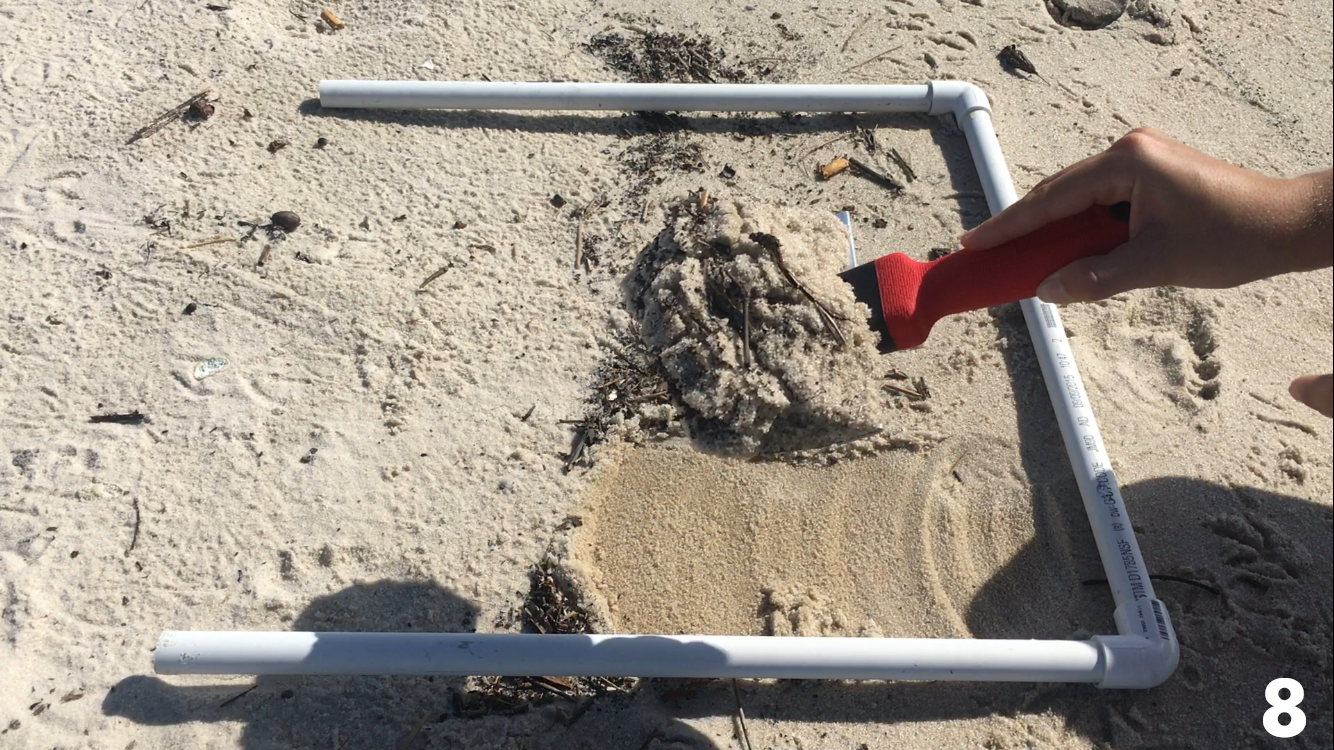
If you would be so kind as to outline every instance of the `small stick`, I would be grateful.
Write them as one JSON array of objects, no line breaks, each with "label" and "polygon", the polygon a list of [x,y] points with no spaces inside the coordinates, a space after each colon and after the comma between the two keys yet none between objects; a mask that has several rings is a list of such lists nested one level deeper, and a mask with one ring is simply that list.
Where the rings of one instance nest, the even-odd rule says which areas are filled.
[{"label": "small stick", "polygon": [[912,400],[924,400],[924,397],[918,392],[909,390],[890,384],[886,384],[881,387],[904,396]]},{"label": "small stick", "polygon": [[871,181],[894,192],[901,192],[905,187],[892,178],[885,175],[875,170],[852,157],[847,158],[855,174]]},{"label": "small stick", "polygon": [[210,245],[233,241],[233,238],[220,236],[213,239],[189,245],[183,249],[193,249]]},{"label": "small stick", "polygon": [[750,343],[751,321],[751,294],[748,288],[745,295],[743,319],[743,367],[747,369],[751,368],[751,350]]},{"label": "small stick", "polygon": [[427,711],[421,718],[412,732],[404,743],[399,750],[407,750],[414,743],[429,717],[435,711]]},{"label": "small stick", "polygon": [[902,47],[902,44],[895,47],[884,51],[868,59],[847,68],[839,72],[840,74],[850,72],[873,62],[875,62],[896,51]]},{"label": "small stick", "polygon": [[191,97],[185,101],[164,112],[131,135],[128,141],[127,145],[150,136],[154,134],[172,122],[181,118],[184,113],[194,104],[205,101],[210,92],[208,89]]},{"label": "small stick", "polygon": [[825,147],[847,136],[845,134],[841,134],[833,137],[804,152],[793,161],[803,160],[808,156]]},{"label": "small stick", "polygon": [[916,177],[915,173],[908,163],[896,149],[890,147],[888,154],[890,158],[903,172],[906,178],[910,182],[915,181]]},{"label": "small stick", "polygon": [[577,272],[583,260],[582,246],[583,242],[584,215],[581,211],[577,219],[575,242],[575,248],[574,267]]},{"label": "small stick", "polygon": [[869,15],[861,23],[857,25],[842,44],[840,50],[841,53],[846,52],[850,43],[856,34],[868,23],[872,20],[873,15]]},{"label": "small stick", "polygon": [[120,414],[116,414],[94,415],[89,417],[89,423],[108,423],[132,425],[137,425],[142,424],[146,421],[146,417],[137,410],[132,412]]},{"label": "small stick", "polygon": [[782,275],[815,306],[822,321],[840,345],[846,345],[846,340],[832,315],[794,276],[786,266],[782,259],[777,238],[771,235],[760,233],[752,233],[749,238],[770,251]]},{"label": "small stick", "polygon": [[669,395],[669,391],[664,390],[654,392],[631,397],[623,399],[622,402],[627,404],[654,400]]},{"label": "small stick", "polygon": [[139,537],[141,521],[141,516],[139,503],[136,497],[132,499],[134,514],[134,520],[131,541],[126,551],[126,556],[135,549]]},{"label": "small stick", "polygon": [[452,262],[430,274],[419,286],[418,291],[423,290],[428,284],[437,279],[453,267]]},{"label": "small stick", "polygon": [[733,677],[732,685],[736,707],[737,716],[740,730],[740,739],[742,740],[743,750],[752,750],[752,745],[749,738],[745,721],[744,708],[742,707],[737,680]]},{"label": "small stick", "polygon": [[271,245],[266,244],[263,248],[259,257],[256,263],[256,267],[262,267],[268,262],[271,252]]},{"label": "small stick", "polygon": [[252,686],[235,696],[228,699],[219,705],[219,708],[225,708],[256,689],[257,689],[258,685],[252,685]]},{"label": "small stick", "polygon": [[521,418],[521,421],[527,422],[534,412],[537,404],[533,404],[525,413]]},{"label": "small stick", "polygon": [[584,263],[583,250],[583,233],[585,220],[590,217],[607,203],[606,199],[599,197],[580,208],[577,213],[576,239],[575,241],[576,249],[574,266],[576,270]]}]

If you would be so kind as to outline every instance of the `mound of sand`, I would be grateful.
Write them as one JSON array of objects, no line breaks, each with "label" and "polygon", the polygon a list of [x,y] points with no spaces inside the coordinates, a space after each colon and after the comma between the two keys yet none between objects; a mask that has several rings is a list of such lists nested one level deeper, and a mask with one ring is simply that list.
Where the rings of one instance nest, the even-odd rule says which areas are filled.
[{"label": "mound of sand", "polygon": [[641,258],[625,285],[631,308],[638,312],[641,336],[657,357],[686,410],[693,438],[707,450],[736,454],[808,449],[853,439],[875,431],[880,413],[873,372],[880,366],[873,333],[866,324],[870,312],[837,275],[846,265],[847,234],[831,213],[719,202],[704,215],[684,210]]}]

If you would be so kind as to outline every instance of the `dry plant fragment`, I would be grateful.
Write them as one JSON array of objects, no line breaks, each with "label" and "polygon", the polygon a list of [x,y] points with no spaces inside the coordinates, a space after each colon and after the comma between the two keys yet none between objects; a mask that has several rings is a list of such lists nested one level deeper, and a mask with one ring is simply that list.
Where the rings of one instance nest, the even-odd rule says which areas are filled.
[{"label": "dry plant fragment", "polygon": [[[162,113],[149,123],[133,133],[127,141],[127,145],[152,135],[174,121],[181,119],[194,108],[196,104],[205,103],[210,91],[206,90],[195,95],[178,105]],[[211,106],[209,110],[211,115]]]},{"label": "dry plant fragment", "polygon": [[321,18],[335,31],[344,29],[346,24],[331,11],[326,9],[320,13]]}]

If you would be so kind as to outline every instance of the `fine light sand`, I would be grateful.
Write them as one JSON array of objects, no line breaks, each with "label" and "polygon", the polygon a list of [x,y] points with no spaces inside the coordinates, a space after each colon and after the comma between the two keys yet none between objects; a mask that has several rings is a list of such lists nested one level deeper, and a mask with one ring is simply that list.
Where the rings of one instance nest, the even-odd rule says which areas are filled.
[{"label": "fine light sand", "polygon": [[[1112,631],[1111,604],[1024,326],[1014,305],[942,320],[924,347],[881,358],[871,377],[887,428],[877,440],[792,462],[745,462],[702,454],[684,434],[675,407],[646,401],[609,415],[603,374],[634,329],[622,282],[668,221],[669,207],[706,189],[714,200],[805,212],[851,208],[862,259],[897,250],[922,260],[988,213],[962,135],[948,118],[818,116],[686,117],[687,126],[617,114],[325,112],[313,101],[320,78],[610,81],[644,77],[607,35],[685,34],[655,49],[687,49],[715,80],[912,83],[958,77],[985,87],[1018,191],[1145,124],[1234,163],[1280,176],[1331,165],[1331,10],[1329,4],[1142,0],[1108,28],[1064,27],[1039,0],[895,0],[879,4],[546,1],[523,3],[328,0],[347,28],[321,31],[316,2],[119,0],[87,4],[0,0],[0,748],[736,748],[731,683],[649,680],[632,693],[601,695],[581,714],[566,702],[469,718],[454,708],[462,679],[154,677],[151,652],[162,629],[515,631],[534,565],[552,555],[609,629],[631,631],[1067,638]],[[1331,740],[1331,423],[1288,399],[1288,379],[1332,366],[1329,270],[1219,291],[1151,289],[1065,310],[1065,320],[1150,570],[1210,586],[1155,581],[1183,643],[1179,670],[1155,690],[1113,693],[1086,686],[741,681],[737,686],[754,748],[1323,747]],[[1261,730],[1266,683],[1285,675],[1305,685],[1306,732],[1289,742]],[[916,175],[901,197],[848,174],[817,183],[813,167],[848,153],[906,182],[893,147]],[[128,136],[164,110],[208,88],[217,112],[127,145]],[[606,435],[565,472],[577,420],[601,410]],[[280,209],[304,220],[288,238],[236,239]],[[1006,71],[996,53],[1014,42],[1043,78]],[[922,402],[878,388],[921,377],[932,394]],[[90,423],[88,417],[139,410],[144,424]],[[195,367],[213,357],[227,366],[201,380]],[[650,78],[691,68],[653,63]]]}]

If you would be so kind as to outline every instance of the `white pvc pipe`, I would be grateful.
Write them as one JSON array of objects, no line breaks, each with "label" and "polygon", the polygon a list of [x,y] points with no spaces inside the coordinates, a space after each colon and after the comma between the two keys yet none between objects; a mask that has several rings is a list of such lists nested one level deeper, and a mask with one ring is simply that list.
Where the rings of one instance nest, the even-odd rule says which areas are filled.
[{"label": "white pvc pipe", "polygon": [[708,111],[731,112],[758,111],[849,112],[927,112],[929,107],[928,85],[693,84],[449,82],[327,80],[319,85],[320,105],[326,108],[429,109],[573,110],[640,111]]},{"label": "white pvc pipe", "polygon": [[[1166,608],[1156,597],[1090,403],[1056,307],[1033,297],[1020,303],[1076,479],[1116,606],[1114,615],[1119,635],[1147,639],[1161,652],[1150,659],[1151,671],[1165,680],[1176,667],[1179,651]],[[957,117],[967,137],[991,212],[996,215],[1018,199],[992,125],[989,108],[973,106]],[[1138,685],[1106,684],[1110,687]]]},{"label": "white pvc pipe", "polygon": [[[565,675],[1095,682],[1104,687],[1147,688],[1163,683],[1176,667],[1179,649],[1165,607],[1156,598],[1058,314],[1054,307],[1030,298],[1022,307],[1117,607],[1115,613],[1119,636],[1096,636],[1089,641],[797,638],[718,636],[577,636],[494,634],[163,632],[154,660],[155,671],[165,674],[342,674]],[[650,110],[698,111],[923,112],[933,115],[953,114],[966,136],[992,213],[998,213],[1017,198],[992,124],[989,102],[977,87],[958,81],[935,81],[923,86],[504,83],[323,81],[320,88],[322,107]]]},{"label": "white pvc pipe", "polygon": [[1103,654],[1096,643],[1088,641],[894,639],[832,637],[790,638],[751,636],[564,635],[416,633],[204,632],[165,632],[154,654],[154,670],[161,674],[344,674],[525,675],[825,679],[874,679],[1096,683],[1102,679]]}]

